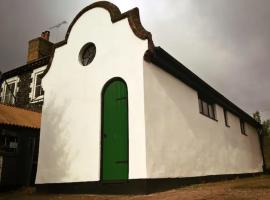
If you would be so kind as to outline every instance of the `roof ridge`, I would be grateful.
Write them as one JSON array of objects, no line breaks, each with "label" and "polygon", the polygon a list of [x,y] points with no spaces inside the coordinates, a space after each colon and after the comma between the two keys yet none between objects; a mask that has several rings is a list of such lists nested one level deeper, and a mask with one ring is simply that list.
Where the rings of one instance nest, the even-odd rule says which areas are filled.
[{"label": "roof ridge", "polygon": [[33,68],[26,68],[29,67],[33,67],[44,64],[45,65],[47,65],[49,61],[49,59],[51,55],[47,56],[45,56],[41,58],[31,62],[25,64],[10,70],[3,73],[2,74],[2,78],[8,77],[12,75],[20,73],[20,70],[22,70],[26,71],[31,69]]}]

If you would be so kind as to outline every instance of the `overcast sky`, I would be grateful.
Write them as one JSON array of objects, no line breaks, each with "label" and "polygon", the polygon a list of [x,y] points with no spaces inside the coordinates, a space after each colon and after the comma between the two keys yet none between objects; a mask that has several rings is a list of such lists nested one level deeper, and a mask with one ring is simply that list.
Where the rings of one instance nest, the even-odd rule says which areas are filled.
[{"label": "overcast sky", "polygon": [[[155,45],[160,46],[229,99],[249,113],[260,110],[263,116],[270,117],[270,45],[270,0],[112,0],[123,12],[135,7],[140,7],[141,20],[145,28],[152,33]],[[22,65],[26,63],[28,41],[40,35],[41,32],[63,21],[68,21],[58,28],[51,29],[51,40],[54,42],[63,40],[69,24],[78,12],[86,6],[94,2],[93,0],[22,0],[0,0],[0,7],[0,70],[4,72]]]}]

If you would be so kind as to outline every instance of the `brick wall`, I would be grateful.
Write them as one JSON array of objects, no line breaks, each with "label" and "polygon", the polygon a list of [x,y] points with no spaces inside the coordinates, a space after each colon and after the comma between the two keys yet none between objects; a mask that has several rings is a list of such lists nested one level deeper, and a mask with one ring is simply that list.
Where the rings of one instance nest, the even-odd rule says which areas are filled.
[{"label": "brick wall", "polygon": [[32,71],[26,73],[24,73],[18,76],[20,80],[18,84],[19,89],[16,95],[16,103],[15,105],[19,107],[24,107],[28,104],[30,100],[29,98],[29,94],[31,91],[30,85],[32,81],[31,75]]},{"label": "brick wall", "polygon": [[[32,82],[33,81],[31,76],[33,72],[34,68],[33,70],[29,70],[24,72],[17,75],[18,76],[20,80],[18,83],[18,87],[19,89],[16,95],[16,99],[15,106],[18,107],[24,108],[30,110],[41,112],[42,108],[43,102],[30,103],[30,100],[29,95],[31,91],[30,85]],[[2,90],[0,86],[0,93],[1,91]],[[38,68],[37,66],[36,68]]]},{"label": "brick wall", "polygon": [[43,38],[40,37],[29,41],[29,46],[28,50],[27,63],[32,62],[41,58],[45,56],[51,55],[50,54],[52,50],[53,43]]},{"label": "brick wall", "polygon": [[44,102],[30,103],[30,100],[29,95],[31,91],[30,84],[32,83],[32,79],[31,76],[33,71],[29,71],[19,75],[20,80],[18,84],[19,89],[16,96],[16,102],[15,106],[24,108],[35,111],[40,112],[41,112],[43,103]]}]

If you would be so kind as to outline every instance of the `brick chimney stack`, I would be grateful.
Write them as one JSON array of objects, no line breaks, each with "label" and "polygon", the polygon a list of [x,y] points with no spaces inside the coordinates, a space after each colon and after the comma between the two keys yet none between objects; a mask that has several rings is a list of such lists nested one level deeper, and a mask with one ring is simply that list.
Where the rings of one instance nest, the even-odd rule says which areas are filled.
[{"label": "brick chimney stack", "polygon": [[49,31],[44,31],[43,33],[42,31],[41,38],[42,38],[49,41],[50,33]]},{"label": "brick chimney stack", "polygon": [[42,32],[40,37],[30,40],[29,43],[28,51],[27,62],[28,63],[35,61],[46,56],[50,55],[50,54],[52,50],[53,43],[52,43],[49,41],[50,33],[49,31],[46,31]]}]

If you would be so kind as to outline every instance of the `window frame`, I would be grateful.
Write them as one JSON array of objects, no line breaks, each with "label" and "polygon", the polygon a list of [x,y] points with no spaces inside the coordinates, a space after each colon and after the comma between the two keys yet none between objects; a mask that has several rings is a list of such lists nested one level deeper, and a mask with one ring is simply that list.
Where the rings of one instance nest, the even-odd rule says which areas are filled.
[{"label": "window frame", "polygon": [[[34,70],[33,71],[31,76],[32,80],[32,83],[30,85],[31,91],[29,95],[30,101],[30,103],[35,103],[43,101],[44,95],[45,94],[37,96],[36,97],[36,93],[37,81],[38,75],[43,74],[47,66],[43,66]],[[43,90],[42,85],[42,84],[40,84],[40,85]]]},{"label": "window frame", "polygon": [[[19,144],[20,140],[17,134],[11,131],[4,129],[3,128],[1,132],[0,130],[1,144],[0,152],[5,155],[14,155],[19,153]],[[7,142],[8,138],[9,139],[12,138],[16,140],[12,142],[11,141]],[[2,139],[4,138],[5,140],[5,144],[2,144]],[[13,143],[14,147],[11,147],[11,143]]]},{"label": "window frame", "polygon": [[[1,86],[2,89],[1,94],[1,103],[7,104],[14,105],[15,103],[16,96],[19,89],[18,84],[20,80],[18,76],[14,76],[14,77],[9,78],[3,81],[2,85]],[[6,102],[6,93],[8,89],[8,85],[12,85],[10,84],[15,84],[14,87],[14,89],[11,102]]]},{"label": "window frame", "polygon": [[228,110],[224,108],[223,107],[224,119],[225,126],[229,128],[230,127],[228,117]]},{"label": "window frame", "polygon": [[79,61],[82,66],[89,66],[87,65],[91,64],[94,59],[96,55],[96,47],[94,43],[93,42],[89,42],[84,45],[83,46],[80,51],[79,54]]},{"label": "window frame", "polygon": [[[199,111],[199,113],[213,120],[218,121],[217,119],[216,108],[216,104],[214,103],[210,100],[206,98],[199,95],[198,95]],[[207,110],[206,112],[204,111]],[[210,111],[211,109],[211,113]]]},{"label": "window frame", "polygon": [[240,126],[241,134],[247,136],[246,129],[245,121],[241,119],[240,120]]}]

